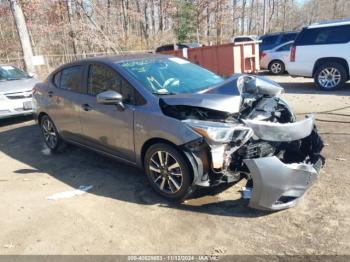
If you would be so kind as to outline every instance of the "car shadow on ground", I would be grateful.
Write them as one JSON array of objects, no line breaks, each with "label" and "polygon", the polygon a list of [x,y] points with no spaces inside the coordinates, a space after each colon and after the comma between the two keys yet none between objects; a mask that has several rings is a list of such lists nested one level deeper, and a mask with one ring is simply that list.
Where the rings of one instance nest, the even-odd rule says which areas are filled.
[{"label": "car shadow on ground", "polygon": [[26,115],[24,116],[12,117],[10,118],[0,119],[0,127],[7,126],[15,124],[19,124],[25,122],[25,121],[29,121],[33,119],[33,115]]},{"label": "car shadow on ground", "polygon": [[323,91],[317,88],[316,87],[313,82],[280,82],[279,84],[285,89],[285,93],[294,94],[303,94],[324,95],[345,96],[350,96],[350,83],[346,83],[341,89],[333,91]]},{"label": "car shadow on ground", "polygon": [[223,200],[216,196],[231,185],[225,185],[210,189],[202,189],[197,192],[188,200],[182,203],[169,201],[163,198],[153,191],[144,174],[138,169],[110,159],[91,151],[74,146],[68,146],[63,152],[55,154],[51,153],[44,145],[38,127],[33,124],[7,130],[0,133],[0,147],[2,152],[10,157],[30,166],[30,168],[20,169],[14,171],[13,175],[23,176],[30,175],[42,175],[46,173],[50,176],[61,181],[74,188],[78,188],[82,185],[93,185],[93,189],[89,193],[128,202],[145,205],[157,205],[163,208],[172,208],[190,212],[198,212],[213,215],[243,217],[257,217],[269,214],[270,213],[251,209],[247,207],[247,200],[241,199]]}]

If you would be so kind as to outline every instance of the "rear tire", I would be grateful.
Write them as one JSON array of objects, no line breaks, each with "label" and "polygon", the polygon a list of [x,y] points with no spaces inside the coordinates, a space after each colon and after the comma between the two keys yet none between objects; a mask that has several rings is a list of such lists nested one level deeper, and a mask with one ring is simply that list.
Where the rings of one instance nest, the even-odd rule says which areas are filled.
[{"label": "rear tire", "polygon": [[316,71],[314,75],[314,80],[317,87],[322,90],[327,91],[331,91],[336,90],[342,87],[347,80],[347,74],[345,69],[344,66],[336,62],[329,62],[321,65]]},{"label": "rear tire", "polygon": [[53,152],[57,152],[64,146],[64,142],[61,138],[53,122],[49,116],[45,115],[40,118],[40,128],[44,138],[45,143],[49,149]]},{"label": "rear tire", "polygon": [[190,166],[183,155],[179,151],[176,147],[163,143],[156,143],[147,150],[144,161],[144,168],[148,179],[153,188],[160,194],[168,199],[181,200],[188,196],[192,191],[191,185],[192,183],[192,174]]},{"label": "rear tire", "polygon": [[275,60],[271,62],[268,67],[270,73],[274,75],[281,75],[285,73],[285,66],[283,62],[278,60]]}]

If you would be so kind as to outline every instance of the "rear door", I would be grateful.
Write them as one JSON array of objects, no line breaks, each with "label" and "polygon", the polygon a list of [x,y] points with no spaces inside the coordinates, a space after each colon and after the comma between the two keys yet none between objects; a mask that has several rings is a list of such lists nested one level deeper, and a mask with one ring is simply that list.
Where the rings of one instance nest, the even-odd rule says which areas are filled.
[{"label": "rear door", "polygon": [[80,140],[81,138],[82,130],[80,122],[79,115],[81,108],[81,103],[80,101],[81,97],[86,91],[82,83],[84,71],[84,64],[79,64],[64,68],[55,74],[49,84],[48,97],[49,101],[48,112],[49,116],[51,117],[62,136],[69,139]]},{"label": "rear door", "polygon": [[276,49],[275,54],[275,55],[274,59],[278,59],[286,63],[289,61],[290,54],[290,50],[292,46],[292,42],[287,44],[286,44]]},{"label": "rear door", "polygon": [[[84,96],[82,103],[84,108],[80,113],[80,117],[82,125],[82,129],[85,139],[84,143],[99,150],[115,155],[131,162],[135,162],[134,141],[133,129],[134,109],[134,88],[114,69],[106,65],[98,63],[91,63],[89,66],[87,76],[86,74],[88,94]],[[105,105],[97,103],[96,95],[107,90],[112,90],[118,92],[123,96],[124,110],[120,110],[114,105]]]}]

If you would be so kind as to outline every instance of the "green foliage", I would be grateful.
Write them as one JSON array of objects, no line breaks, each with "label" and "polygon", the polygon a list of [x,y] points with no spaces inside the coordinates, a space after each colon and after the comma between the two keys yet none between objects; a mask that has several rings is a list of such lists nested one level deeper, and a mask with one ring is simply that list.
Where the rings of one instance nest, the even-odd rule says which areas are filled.
[{"label": "green foliage", "polygon": [[195,5],[193,1],[189,0],[177,0],[177,11],[175,17],[175,26],[174,30],[176,35],[179,42],[184,42],[185,40],[189,40],[196,30],[195,17]]}]

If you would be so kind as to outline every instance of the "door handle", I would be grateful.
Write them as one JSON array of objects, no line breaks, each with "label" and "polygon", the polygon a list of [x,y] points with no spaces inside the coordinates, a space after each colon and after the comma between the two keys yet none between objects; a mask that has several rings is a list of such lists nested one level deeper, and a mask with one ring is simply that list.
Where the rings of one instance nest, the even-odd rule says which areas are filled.
[{"label": "door handle", "polygon": [[88,104],[82,104],[82,107],[84,111],[89,111],[93,108]]},{"label": "door handle", "polygon": [[53,97],[54,93],[53,91],[49,91],[48,94],[49,97]]}]

